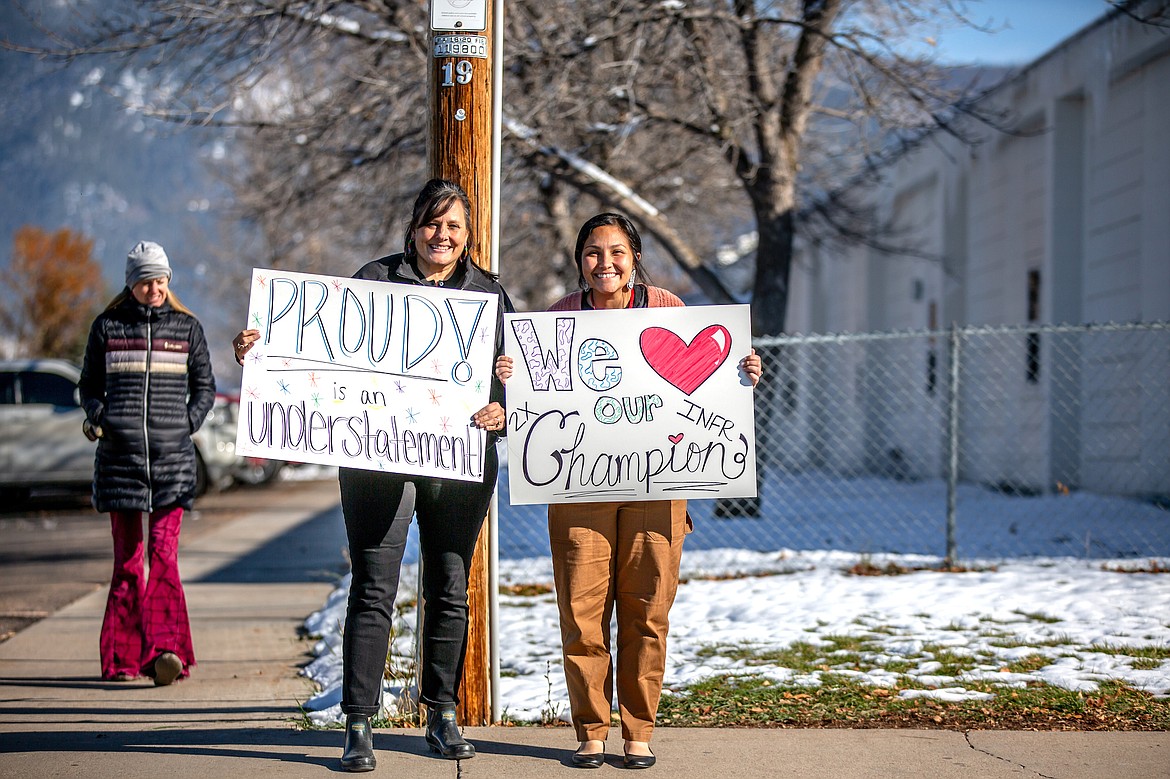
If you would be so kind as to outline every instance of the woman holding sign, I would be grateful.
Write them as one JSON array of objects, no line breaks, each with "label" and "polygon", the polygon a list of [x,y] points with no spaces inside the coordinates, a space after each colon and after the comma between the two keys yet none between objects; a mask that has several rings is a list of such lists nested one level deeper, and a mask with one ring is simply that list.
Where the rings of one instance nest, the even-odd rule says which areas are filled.
[{"label": "woman holding sign", "polygon": [[[573,723],[580,746],[571,759],[576,767],[595,768],[603,765],[614,686],[610,642],[610,618],[616,607],[618,628],[616,688],[621,716],[625,768],[649,768],[656,760],[649,746],[664,677],[669,611],[676,595],[683,539],[692,528],[684,500],[549,504],[549,525],[555,585],[559,609],[565,671]],[[603,213],[590,218],[579,231],[575,251],[581,289],[552,304],[549,311],[618,309],[682,306],[682,301],[669,291],[641,283],[641,240],[631,220],[619,214]],[[740,367],[755,387],[763,367],[754,351],[740,361]],[[513,358],[501,355],[496,362],[496,375],[503,383],[512,376]]]},{"label": "woman holding sign", "polygon": [[[463,739],[455,717],[467,643],[468,623],[467,583],[475,546],[496,482],[498,460],[494,442],[504,433],[503,385],[493,377],[489,403],[470,417],[474,425],[488,432],[483,482],[344,468],[339,473],[341,499],[348,540],[352,572],[343,643],[343,710],[347,716],[342,768],[348,771],[369,771],[376,767],[369,719],[379,712],[383,678],[400,569],[412,514],[418,519],[425,605],[423,611],[420,701],[429,709],[425,738],[432,751],[452,760],[474,757],[474,747]],[[435,179],[428,182],[417,197],[405,234],[404,252],[369,262],[357,271],[353,278],[485,292],[500,297],[495,332],[495,355],[501,352],[503,313],[513,311],[510,301],[495,277],[473,263],[469,246],[471,205],[465,191],[453,182]],[[239,364],[261,334],[257,330],[244,330],[233,341]]]}]

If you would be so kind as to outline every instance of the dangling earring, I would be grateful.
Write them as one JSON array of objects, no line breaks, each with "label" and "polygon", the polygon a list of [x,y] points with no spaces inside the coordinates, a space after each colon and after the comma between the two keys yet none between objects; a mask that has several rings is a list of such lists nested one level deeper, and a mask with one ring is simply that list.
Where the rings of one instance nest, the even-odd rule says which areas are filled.
[{"label": "dangling earring", "polygon": [[465,244],[465,247],[460,260],[465,260],[470,261],[471,255],[469,246]]},{"label": "dangling earring", "polygon": [[414,256],[415,252],[414,240],[413,237],[408,237],[406,241],[404,249],[404,253],[408,258]]},{"label": "dangling earring", "polygon": [[579,285],[582,291],[582,292],[587,292],[590,288],[588,283],[584,277],[579,278]]},{"label": "dangling earring", "polygon": [[632,269],[629,279],[625,285],[628,291],[634,288],[635,281],[635,277],[636,269]]}]

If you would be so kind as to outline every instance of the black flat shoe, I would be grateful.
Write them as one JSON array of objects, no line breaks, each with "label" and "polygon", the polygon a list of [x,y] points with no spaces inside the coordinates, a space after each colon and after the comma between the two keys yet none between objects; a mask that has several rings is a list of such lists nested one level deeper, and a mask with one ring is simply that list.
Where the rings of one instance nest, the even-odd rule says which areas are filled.
[{"label": "black flat shoe", "polygon": [[604,759],[605,755],[604,751],[591,753],[582,753],[576,750],[571,757],[571,762],[574,767],[583,768],[600,768],[604,763]]},{"label": "black flat shoe", "polygon": [[643,769],[651,767],[655,764],[656,758],[654,754],[646,755],[633,755],[626,753],[623,760],[623,767],[629,769]]},{"label": "black flat shoe", "polygon": [[425,738],[432,752],[437,753],[447,759],[469,759],[475,756],[475,748],[463,738],[457,725],[455,708],[451,706],[429,711]]},{"label": "black flat shoe", "polygon": [[367,715],[352,714],[347,716],[345,741],[341,763],[342,770],[353,772],[365,772],[374,770],[376,766],[372,743],[372,733]]}]

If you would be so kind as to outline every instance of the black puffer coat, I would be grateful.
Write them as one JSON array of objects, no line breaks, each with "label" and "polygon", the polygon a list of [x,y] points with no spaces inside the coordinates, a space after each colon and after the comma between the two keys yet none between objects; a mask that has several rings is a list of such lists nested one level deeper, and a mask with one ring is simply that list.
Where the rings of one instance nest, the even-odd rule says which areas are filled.
[{"label": "black puffer coat", "polygon": [[191,434],[201,426],[213,404],[216,390],[209,353],[202,327],[194,316],[174,309],[168,301],[155,309],[140,304],[126,291],[126,299],[99,315],[91,327],[79,387],[82,403],[89,421],[103,430],[96,452],[93,503],[98,511],[150,511],[175,505],[190,508],[196,494],[196,456]]}]

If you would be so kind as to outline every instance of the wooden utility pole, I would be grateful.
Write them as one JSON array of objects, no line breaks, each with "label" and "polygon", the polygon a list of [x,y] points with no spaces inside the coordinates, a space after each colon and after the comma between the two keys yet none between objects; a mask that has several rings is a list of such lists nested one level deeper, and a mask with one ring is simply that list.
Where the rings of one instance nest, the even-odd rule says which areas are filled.
[{"label": "wooden utility pole", "polygon": [[[457,182],[468,194],[472,209],[470,216],[472,254],[476,262],[485,269],[492,269],[492,102],[495,86],[492,82],[492,45],[493,3],[500,0],[431,0],[431,64],[428,80],[429,123],[428,142],[428,166],[430,175]],[[491,724],[488,559],[489,526],[486,522],[478,540],[468,585],[469,613],[468,645],[460,693],[459,722],[464,725],[478,726]]]}]

